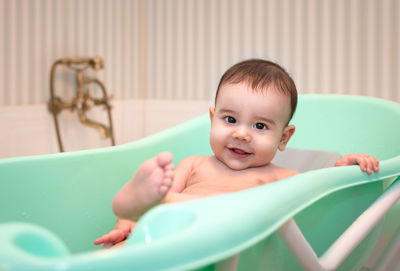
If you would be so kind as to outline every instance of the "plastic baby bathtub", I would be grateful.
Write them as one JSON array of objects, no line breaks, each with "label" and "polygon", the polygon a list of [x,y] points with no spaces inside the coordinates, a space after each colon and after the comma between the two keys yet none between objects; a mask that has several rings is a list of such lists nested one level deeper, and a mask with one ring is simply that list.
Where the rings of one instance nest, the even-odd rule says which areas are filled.
[{"label": "plastic baby bathtub", "polygon": [[[301,270],[305,268],[311,270],[360,270],[380,239],[394,240],[400,225],[399,214],[399,181],[394,180],[400,175],[400,104],[372,98],[330,95],[304,95],[299,98],[298,109],[293,120],[297,128],[289,147],[340,152],[342,154],[362,152],[376,156],[380,161],[381,172],[370,175],[361,172],[357,166],[320,169],[274,183],[235,193],[194,201],[155,207],[142,217],[125,247],[99,251],[93,244],[93,240],[111,229],[116,221],[110,206],[114,195],[132,176],[140,163],[162,151],[173,152],[175,163],[189,155],[211,153],[208,142],[209,120],[206,115],[138,141],[114,147],[84,151],[0,160],[0,270]],[[368,207],[385,195],[384,188],[392,192],[390,207],[394,206],[381,222],[354,222]],[[359,223],[372,229],[361,243],[352,241],[357,238],[360,227],[348,232],[346,228]],[[341,247],[331,252],[336,256],[343,252],[343,259],[333,264],[326,263],[330,248]],[[292,226],[304,234],[284,234]],[[349,238],[339,244],[335,242],[345,231]],[[299,252],[309,253],[304,261]],[[374,217],[384,216],[378,212]]]}]

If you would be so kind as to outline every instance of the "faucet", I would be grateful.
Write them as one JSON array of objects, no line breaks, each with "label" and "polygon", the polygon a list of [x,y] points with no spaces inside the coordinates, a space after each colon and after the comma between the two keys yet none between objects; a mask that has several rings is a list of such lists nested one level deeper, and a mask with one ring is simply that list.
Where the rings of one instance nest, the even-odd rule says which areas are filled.
[{"label": "faucet", "polygon": [[[62,110],[76,110],[80,121],[83,124],[97,129],[103,139],[110,138],[113,146],[115,145],[115,141],[113,133],[113,128],[111,114],[112,107],[109,103],[110,98],[107,94],[104,84],[96,78],[89,77],[85,76],[84,71],[90,68],[94,70],[99,70],[103,68],[103,63],[102,59],[98,57],[90,58],[85,58],[79,57],[77,58],[63,58],[54,62],[51,68],[50,77],[50,99],[48,103],[48,108],[53,117],[60,152],[64,152],[60,130],[59,128],[58,115]],[[77,96],[70,101],[64,101],[59,97],[55,95],[55,88],[54,84],[56,67],[62,65],[63,65],[76,72]],[[109,126],[102,124],[87,117],[87,111],[97,105],[103,105],[107,111]],[[90,90],[87,86],[91,84],[97,84],[100,88],[103,94],[102,98],[95,98],[91,96]]]}]

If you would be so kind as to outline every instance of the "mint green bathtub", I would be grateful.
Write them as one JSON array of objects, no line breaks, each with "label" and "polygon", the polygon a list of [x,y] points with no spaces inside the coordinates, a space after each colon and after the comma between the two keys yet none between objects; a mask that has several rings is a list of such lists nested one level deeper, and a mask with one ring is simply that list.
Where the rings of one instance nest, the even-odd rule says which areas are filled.
[{"label": "mint green bathtub", "polygon": [[[142,162],[162,151],[171,151],[174,155],[175,163],[189,155],[211,153],[208,142],[209,120],[206,115],[144,139],[124,145],[94,150],[0,160],[0,270],[224,270],[302,270],[297,260],[287,248],[277,231],[288,219],[293,218],[318,256],[322,255],[329,247],[352,223],[400,174],[400,104],[372,98],[328,95],[300,95],[298,108],[293,123],[298,127],[289,147],[318,150],[336,151],[342,154],[362,152],[376,156],[381,162],[381,171],[370,176],[361,172],[357,166],[315,170],[271,184],[231,194],[196,201],[158,206],[143,216],[125,247],[102,251],[93,244],[93,240],[111,229],[116,222],[111,209],[111,201],[123,184],[129,180]],[[379,239],[393,237],[400,226],[400,208],[398,203],[340,266],[338,270],[359,270],[369,256]]]}]

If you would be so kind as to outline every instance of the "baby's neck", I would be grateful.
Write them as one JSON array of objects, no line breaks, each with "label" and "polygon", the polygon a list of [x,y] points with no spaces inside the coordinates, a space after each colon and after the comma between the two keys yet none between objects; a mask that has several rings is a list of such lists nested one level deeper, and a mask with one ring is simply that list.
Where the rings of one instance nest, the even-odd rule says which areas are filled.
[{"label": "baby's neck", "polygon": [[238,174],[252,172],[264,172],[271,169],[271,168],[275,167],[271,162],[267,163],[267,164],[255,167],[250,167],[242,169],[239,170],[230,168],[229,166],[222,161],[218,159],[215,155],[211,156],[210,155],[210,159],[212,163],[213,163],[222,170],[224,170],[231,173],[236,173]]}]

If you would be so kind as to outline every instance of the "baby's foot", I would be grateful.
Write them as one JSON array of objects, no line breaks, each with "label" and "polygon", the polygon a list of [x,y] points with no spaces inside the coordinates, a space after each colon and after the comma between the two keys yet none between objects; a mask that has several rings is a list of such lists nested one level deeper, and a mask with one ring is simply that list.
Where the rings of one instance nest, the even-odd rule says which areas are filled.
[{"label": "baby's foot", "polygon": [[114,199],[113,204],[113,208],[114,212],[117,216],[129,219],[136,219],[150,208],[160,203],[165,196],[171,186],[173,175],[173,166],[172,162],[173,158],[172,154],[164,152],[151,159],[148,160],[140,166],[132,180],[124,186]]}]

